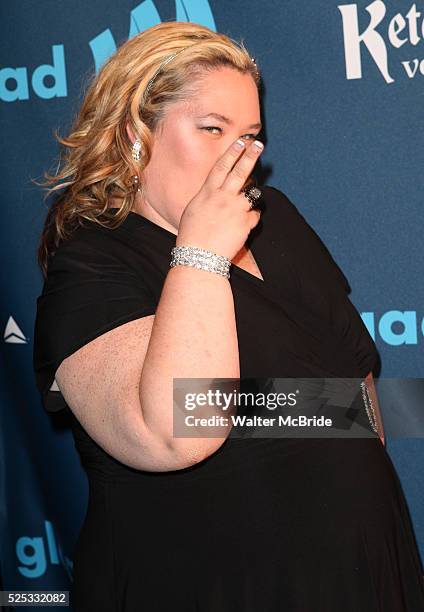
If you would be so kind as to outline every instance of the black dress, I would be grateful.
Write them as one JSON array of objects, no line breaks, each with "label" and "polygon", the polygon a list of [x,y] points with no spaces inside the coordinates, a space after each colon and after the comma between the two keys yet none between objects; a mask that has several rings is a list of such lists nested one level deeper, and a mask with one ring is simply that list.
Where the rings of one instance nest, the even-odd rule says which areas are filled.
[{"label": "black dress", "polygon": [[[297,438],[228,438],[216,452],[202,462],[185,469],[159,473],[139,471],[116,461],[91,439],[71,412],[72,431],[89,483],[88,509],[75,551],[72,603],[77,612],[424,612],[423,571],[405,499],[391,459],[378,437],[349,439]],[[247,239],[265,281],[233,265],[230,280],[234,298],[239,346],[241,377],[365,377],[376,363],[377,350],[360,316],[347,296],[349,283],[316,233],[283,193],[272,186],[261,186],[265,207],[259,222]],[[35,376],[47,411],[70,410],[53,384],[55,372],[62,360],[94,338],[121,324],[155,313],[177,236],[136,213],[131,213],[119,228],[113,230],[90,224],[77,230],[58,250],[50,265],[48,278],[37,301],[34,355]]]}]

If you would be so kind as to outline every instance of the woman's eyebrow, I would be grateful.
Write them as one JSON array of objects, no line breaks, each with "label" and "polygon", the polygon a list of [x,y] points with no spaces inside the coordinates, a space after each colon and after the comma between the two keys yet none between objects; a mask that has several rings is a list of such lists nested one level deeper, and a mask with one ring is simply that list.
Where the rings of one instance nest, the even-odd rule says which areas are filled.
[{"label": "woman's eyebrow", "polygon": [[[233,125],[233,121],[225,116],[215,112],[204,115],[197,117],[199,119],[203,118],[212,117],[218,120],[220,120],[228,124],[229,125]],[[247,128],[253,129],[258,128],[262,128],[262,124],[260,123],[254,123],[256,124],[252,124]]]}]

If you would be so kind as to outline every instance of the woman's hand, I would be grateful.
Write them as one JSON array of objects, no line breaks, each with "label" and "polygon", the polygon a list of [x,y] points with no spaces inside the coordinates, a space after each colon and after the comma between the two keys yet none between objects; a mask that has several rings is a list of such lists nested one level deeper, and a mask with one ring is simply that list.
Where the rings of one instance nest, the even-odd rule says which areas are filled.
[{"label": "woman's hand", "polygon": [[194,246],[206,249],[232,260],[245,243],[249,233],[258,224],[261,212],[257,209],[249,210],[250,202],[241,191],[263,149],[257,148],[254,143],[244,144],[241,148],[234,142],[217,161],[209,173],[201,189],[185,208],[180,221],[176,246]]}]

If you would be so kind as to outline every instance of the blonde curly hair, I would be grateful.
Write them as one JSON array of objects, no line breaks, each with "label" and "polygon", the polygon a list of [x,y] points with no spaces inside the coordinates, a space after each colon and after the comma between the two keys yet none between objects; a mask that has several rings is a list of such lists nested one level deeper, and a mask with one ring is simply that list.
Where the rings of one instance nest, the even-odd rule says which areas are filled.
[{"label": "blonde curly hair", "polygon": [[[55,136],[61,146],[60,167],[55,174],[44,173],[44,181],[39,183],[46,191],[44,199],[53,194],[58,195],[47,213],[37,252],[38,260],[43,276],[47,276],[48,262],[61,242],[86,221],[97,223],[105,227],[116,228],[132,210],[138,185],[134,181],[150,161],[154,134],[163,120],[170,105],[195,95],[199,79],[206,72],[222,66],[229,66],[243,73],[250,73],[259,89],[260,85],[260,72],[243,44],[199,24],[173,21],[155,25],[125,42],[105,63],[98,74],[92,76],[80,109],[68,136],[60,137],[56,131]],[[142,155],[139,163],[133,159],[127,129],[127,123],[142,145]],[[108,214],[108,201],[113,197],[122,203],[115,215]],[[173,53],[178,53],[163,71],[156,72],[166,58]],[[144,101],[145,89],[156,73],[155,77]]]}]

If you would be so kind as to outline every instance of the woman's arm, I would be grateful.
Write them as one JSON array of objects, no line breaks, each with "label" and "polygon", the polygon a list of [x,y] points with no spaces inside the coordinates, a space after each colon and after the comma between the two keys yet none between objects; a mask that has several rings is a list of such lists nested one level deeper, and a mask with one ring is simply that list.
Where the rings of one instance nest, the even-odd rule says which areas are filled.
[{"label": "woman's arm", "polygon": [[374,382],[372,371],[370,371],[366,377],[365,381],[367,385],[370,397],[375,411],[376,419],[378,434],[383,445],[385,445],[385,440],[383,423],[380,409],[378,401],[377,393]]},{"label": "woman's arm", "polygon": [[[176,266],[168,272],[163,288],[141,374],[140,387],[140,404],[144,422],[155,435],[167,441],[170,447],[182,463],[199,461],[214,452],[225,440],[225,436],[220,438],[183,438],[173,437],[173,410],[177,410],[173,398],[173,378],[180,378],[231,378],[240,379],[237,332],[233,296],[230,282],[222,276],[185,266]],[[187,392],[207,392],[203,387],[188,384]],[[210,414],[216,413],[211,409]]]},{"label": "woman's arm", "polygon": [[181,469],[197,463],[211,454],[223,444],[229,431],[219,431],[219,438],[173,438],[173,378],[239,378],[239,358],[233,297],[230,283],[227,279],[214,273],[185,266],[176,266],[168,271],[155,315],[145,316],[118,326],[89,342],[62,361],[56,372],[56,380],[66,402],[91,437],[107,452],[119,461],[134,468],[151,471],[165,471]]}]

